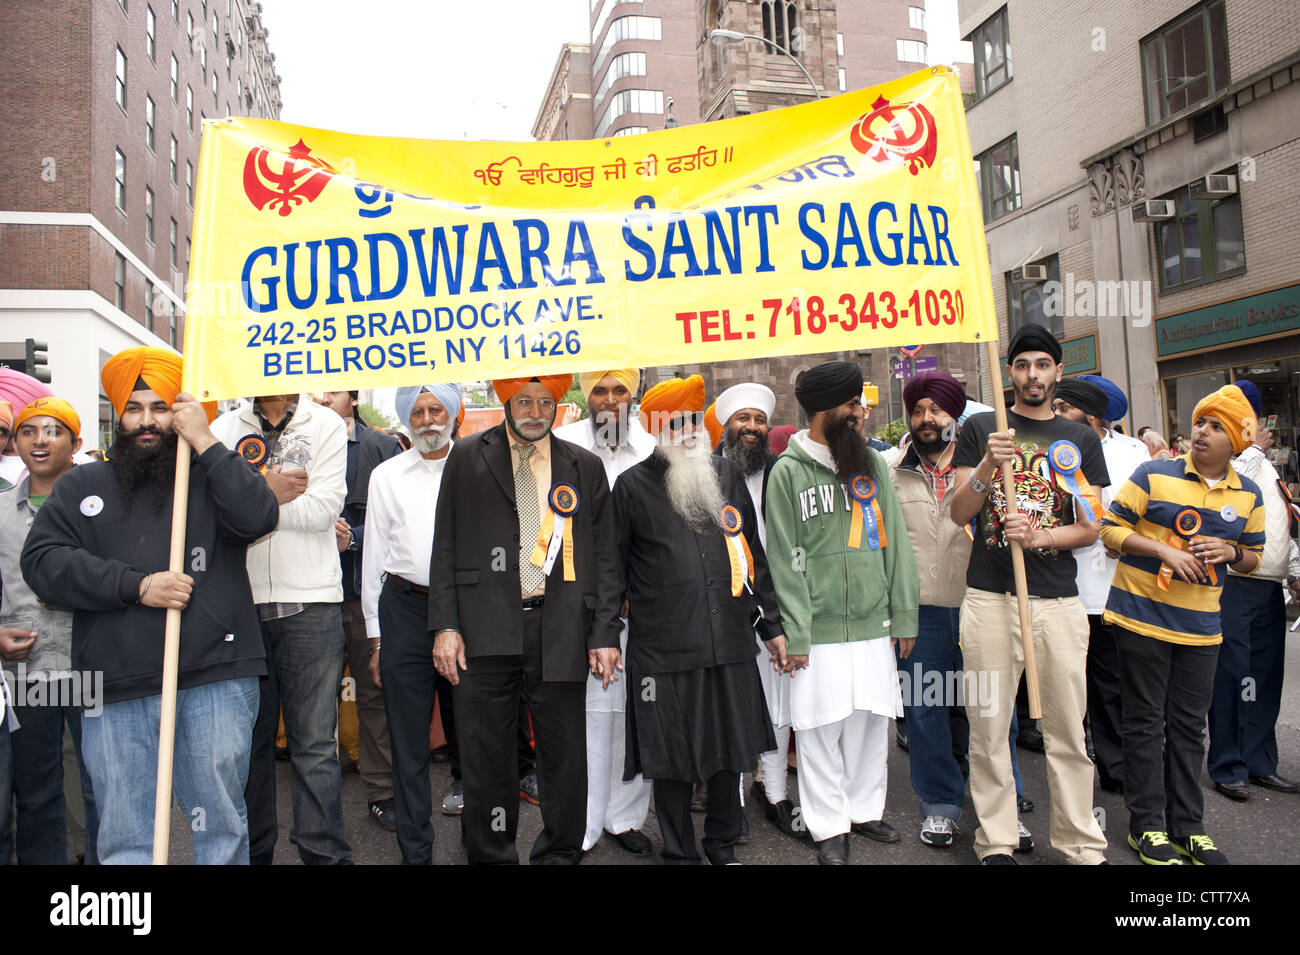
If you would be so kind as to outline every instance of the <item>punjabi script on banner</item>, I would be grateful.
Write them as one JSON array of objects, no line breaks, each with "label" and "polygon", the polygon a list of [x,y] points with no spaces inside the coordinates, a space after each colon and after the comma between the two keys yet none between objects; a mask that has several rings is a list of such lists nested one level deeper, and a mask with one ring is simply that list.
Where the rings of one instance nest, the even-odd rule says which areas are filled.
[{"label": "punjabi script on banner", "polygon": [[629,137],[560,143],[441,142],[364,137],[251,118],[204,122],[185,337],[185,386],[205,399],[709,361],[996,338],[982,218],[957,77],[940,66],[873,88],[779,111]]}]

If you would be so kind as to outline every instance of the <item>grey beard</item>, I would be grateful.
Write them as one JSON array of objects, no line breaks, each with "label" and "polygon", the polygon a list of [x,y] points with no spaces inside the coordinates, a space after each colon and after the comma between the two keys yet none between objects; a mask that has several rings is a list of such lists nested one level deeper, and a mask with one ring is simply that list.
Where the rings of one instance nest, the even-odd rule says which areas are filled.
[{"label": "grey beard", "polygon": [[665,476],[666,491],[673,509],[697,533],[720,527],[721,512],[724,504],[716,473],[706,447],[702,455],[697,449],[666,445],[659,449],[669,463]]},{"label": "grey beard", "polygon": [[416,450],[423,454],[431,453],[439,450],[447,444],[451,438],[445,425],[434,434],[425,435],[414,431],[411,436],[412,444]]}]

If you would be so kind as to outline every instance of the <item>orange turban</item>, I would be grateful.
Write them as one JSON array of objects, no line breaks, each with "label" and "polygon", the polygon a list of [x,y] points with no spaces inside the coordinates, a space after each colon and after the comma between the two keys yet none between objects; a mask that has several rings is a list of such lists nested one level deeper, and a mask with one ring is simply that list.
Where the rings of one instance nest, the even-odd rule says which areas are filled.
[{"label": "orange turban", "polygon": [[671,379],[658,384],[645,393],[640,404],[640,415],[643,426],[652,434],[657,435],[672,416],[680,412],[700,413],[704,408],[705,392],[703,378],[697,374],[685,379]]},{"label": "orange turban", "polygon": [[[100,375],[104,391],[120,417],[130,396],[136,389],[136,382],[142,379],[149,388],[170,406],[181,391],[182,360],[180,356],[161,348],[139,346],[119,352],[106,362]],[[210,422],[216,417],[217,405],[216,401],[203,403]]]},{"label": "orange turban", "polygon": [[494,380],[492,384],[498,398],[503,404],[507,404],[514,395],[535,378],[546,387],[556,402],[560,402],[571,386],[573,378],[572,374],[566,375],[556,375],[534,376]]},{"label": "orange turban", "polygon": [[74,407],[64,399],[50,396],[39,398],[26,405],[19,413],[14,425],[15,429],[31,418],[41,416],[47,416],[57,420],[69,428],[74,438],[80,436],[81,421]]},{"label": "orange turban", "polygon": [[6,426],[12,426],[13,420],[13,412],[12,405],[7,400],[0,400],[0,420],[3,420]]},{"label": "orange turban", "polygon": [[637,368],[586,372],[579,374],[580,388],[584,397],[589,396],[593,388],[606,376],[612,376],[625,387],[630,394],[635,395],[640,383],[640,372]]},{"label": "orange turban", "polygon": [[716,409],[717,401],[715,400],[705,411],[704,420],[704,424],[709,434],[711,446],[716,446],[722,438],[723,429],[716,413]]},{"label": "orange turban", "polygon": [[1193,423],[1203,415],[1214,417],[1230,438],[1234,454],[1240,453],[1254,442],[1258,431],[1258,421],[1253,408],[1240,388],[1235,385],[1226,385],[1215,392],[1202,398],[1194,407],[1192,418]]}]

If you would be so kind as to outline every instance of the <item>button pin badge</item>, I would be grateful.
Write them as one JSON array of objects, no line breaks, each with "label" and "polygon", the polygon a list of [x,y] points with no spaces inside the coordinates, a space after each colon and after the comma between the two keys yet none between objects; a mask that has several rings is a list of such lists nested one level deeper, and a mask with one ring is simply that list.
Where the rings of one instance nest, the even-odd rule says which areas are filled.
[{"label": "button pin badge", "polygon": [[80,510],[82,514],[88,517],[96,517],[103,509],[104,504],[102,498],[96,495],[91,495],[84,498],[80,503]]},{"label": "button pin badge", "polygon": [[1235,522],[1238,516],[1238,514],[1234,506],[1230,505],[1224,505],[1220,511],[1220,515],[1223,520],[1230,523]]}]

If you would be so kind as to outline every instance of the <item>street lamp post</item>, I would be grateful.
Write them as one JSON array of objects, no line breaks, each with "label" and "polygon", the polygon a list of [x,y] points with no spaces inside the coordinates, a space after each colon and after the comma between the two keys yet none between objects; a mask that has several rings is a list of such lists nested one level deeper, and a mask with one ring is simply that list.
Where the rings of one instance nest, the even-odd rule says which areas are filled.
[{"label": "street lamp post", "polygon": [[747,39],[760,41],[786,56],[798,67],[808,81],[817,99],[822,98],[821,92],[804,66],[788,51],[762,36],[747,34],[736,31],[721,29],[715,29],[710,32],[710,40],[720,47],[729,43],[740,42]]}]

